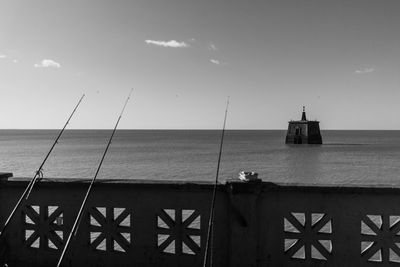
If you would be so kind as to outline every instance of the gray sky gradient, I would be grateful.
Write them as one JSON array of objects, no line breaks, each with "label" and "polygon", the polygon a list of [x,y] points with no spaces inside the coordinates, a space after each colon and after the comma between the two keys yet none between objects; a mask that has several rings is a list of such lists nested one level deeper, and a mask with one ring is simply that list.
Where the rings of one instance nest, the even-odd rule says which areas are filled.
[{"label": "gray sky gradient", "polygon": [[0,128],[60,128],[83,92],[87,96],[71,123],[71,128],[112,128],[130,88],[135,88],[132,99],[120,124],[121,128],[142,129],[219,129],[222,124],[227,95],[231,98],[227,127],[231,129],[285,129],[289,119],[299,119],[302,105],[307,107],[309,119],[320,119],[322,129],[400,129],[400,16],[400,0],[261,0],[238,1],[234,0],[113,0],[68,0],[0,0]]}]

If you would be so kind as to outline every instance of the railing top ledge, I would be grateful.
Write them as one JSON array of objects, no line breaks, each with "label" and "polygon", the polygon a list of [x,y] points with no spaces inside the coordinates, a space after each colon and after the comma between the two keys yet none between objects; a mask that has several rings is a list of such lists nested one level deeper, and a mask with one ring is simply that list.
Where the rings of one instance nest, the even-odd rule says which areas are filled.
[{"label": "railing top ledge", "polygon": [[[244,182],[237,179],[227,179],[218,185],[218,190],[227,190],[240,193],[269,192],[274,191],[283,192],[312,192],[335,193],[386,193],[393,192],[400,193],[400,183],[384,184],[339,184],[301,183],[292,183],[270,182],[259,180]],[[197,188],[208,189],[212,188],[214,184],[212,181],[164,180],[138,179],[98,179],[95,184],[104,185],[151,187],[170,188]],[[91,178],[43,178],[40,182],[43,186],[62,185],[81,185],[90,184]],[[31,178],[17,177],[13,177],[11,173],[0,173],[0,180],[1,186],[23,186],[27,184]]]},{"label": "railing top ledge", "polygon": [[264,192],[278,191],[293,192],[310,192],[333,193],[378,193],[389,193],[391,192],[400,193],[400,183],[372,184],[333,184],[311,183],[290,183],[259,181],[244,182],[237,179],[230,179],[226,181],[227,185],[236,192],[248,192],[248,193],[257,191]]},{"label": "railing top ledge", "polygon": [[[213,187],[214,183],[210,181],[202,181],[168,180],[162,180],[140,179],[99,179],[96,181],[96,185],[101,186],[118,186],[125,187],[123,186],[134,187],[149,187],[154,188],[158,187],[163,188],[179,188],[196,189],[194,188],[210,189]],[[38,184],[40,186],[48,187],[61,185],[78,186],[88,186],[91,181],[91,178],[42,178]],[[1,184],[5,187],[10,186],[26,186],[29,182],[31,178],[23,177],[10,177],[10,178],[3,180]],[[218,185],[219,189],[220,188],[224,187],[223,183]]]}]

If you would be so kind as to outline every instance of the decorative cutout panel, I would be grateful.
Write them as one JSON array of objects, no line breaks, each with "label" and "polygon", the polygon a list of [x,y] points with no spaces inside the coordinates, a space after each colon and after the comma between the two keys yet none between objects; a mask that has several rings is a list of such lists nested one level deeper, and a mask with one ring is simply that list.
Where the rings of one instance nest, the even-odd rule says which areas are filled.
[{"label": "decorative cutout panel", "polygon": [[27,245],[32,248],[43,248],[43,247],[57,250],[62,248],[64,239],[63,218],[63,212],[60,207],[56,206],[47,206],[29,205],[24,207],[23,212],[24,223],[25,233],[25,241]]},{"label": "decorative cutout panel", "polygon": [[157,246],[161,252],[172,254],[180,254],[195,255],[200,253],[201,241],[201,216],[198,211],[194,210],[168,209],[162,209],[157,216]]},{"label": "decorative cutout panel", "polygon": [[131,245],[131,220],[132,214],[128,212],[126,208],[116,208],[94,207],[89,211],[90,246],[97,251],[113,251],[127,253]]},{"label": "decorative cutout panel", "polygon": [[331,219],[326,214],[320,213],[295,213],[293,212],[284,218],[284,251],[290,258],[297,259],[313,259],[326,261],[332,252],[332,240],[331,242],[332,224]]},{"label": "decorative cutout panel", "polygon": [[364,259],[369,262],[400,263],[400,216],[374,215],[366,215],[361,221],[361,254]]}]

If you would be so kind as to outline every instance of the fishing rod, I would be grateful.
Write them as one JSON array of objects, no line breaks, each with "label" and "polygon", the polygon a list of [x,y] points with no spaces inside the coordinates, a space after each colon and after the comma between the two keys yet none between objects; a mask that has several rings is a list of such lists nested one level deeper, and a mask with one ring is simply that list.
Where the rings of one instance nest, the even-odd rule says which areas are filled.
[{"label": "fishing rod", "polygon": [[11,220],[24,199],[27,200],[35,184],[38,180],[39,179],[43,177],[43,167],[61,136],[69,123],[70,120],[74,114],[81,102],[85,95],[86,94],[83,94],[66,122],[64,126],[61,130],[58,135],[40,166],[38,170],[36,171],[34,176],[30,181],[28,185],[20,197],[18,201],[14,207],[12,211],[8,217],[0,233],[0,239],[3,235],[3,234],[7,228]]},{"label": "fishing rod", "polygon": [[91,181],[91,182],[81,205],[77,216],[75,220],[72,228],[69,234],[68,238],[64,247],[61,255],[57,264],[57,267],[59,267],[61,264],[68,248],[73,236],[75,236],[77,232],[78,227],[80,223],[83,212],[85,206],[92,189],[94,183],[96,179],[101,167],[105,157],[109,148],[118,125],[126,106],[131,96],[133,90],[132,88],[126,100],[122,110],[119,116],[111,135],[108,141],[108,143],[103,154],[100,162],[96,171],[95,175]]},{"label": "fishing rod", "polygon": [[223,144],[225,129],[227,115],[229,103],[229,97],[228,97],[226,105],[226,107],[223,125],[221,136],[221,140],[220,144],[217,168],[215,181],[213,189],[212,202],[211,201],[210,215],[208,225],[207,236],[206,240],[205,253],[203,264],[203,267],[207,267],[208,254],[209,249],[211,253],[209,261],[210,262],[209,266],[212,267],[212,260],[213,242],[212,237],[213,233],[214,215],[216,198],[216,194],[218,182],[220,165],[221,158],[222,152]]}]

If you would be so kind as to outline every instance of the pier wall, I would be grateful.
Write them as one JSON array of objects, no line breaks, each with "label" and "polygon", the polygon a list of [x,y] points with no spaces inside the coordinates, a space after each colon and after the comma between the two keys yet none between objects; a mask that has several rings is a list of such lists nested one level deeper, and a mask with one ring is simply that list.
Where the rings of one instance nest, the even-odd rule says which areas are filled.
[{"label": "pier wall", "polygon": [[[227,181],[218,185],[213,241],[213,266],[400,266],[400,188],[384,186],[363,187],[280,184],[256,182]],[[211,183],[200,182],[120,180],[100,180],[95,185],[80,225],[62,266],[202,266],[213,187]],[[43,180],[35,187],[30,197],[18,212],[5,234],[5,241],[2,245],[2,256],[10,266],[55,266],[89,184],[88,180],[65,179]],[[27,179],[5,178],[0,180],[0,223],[3,224],[18,198],[28,183]]]}]

